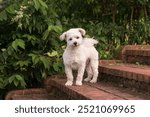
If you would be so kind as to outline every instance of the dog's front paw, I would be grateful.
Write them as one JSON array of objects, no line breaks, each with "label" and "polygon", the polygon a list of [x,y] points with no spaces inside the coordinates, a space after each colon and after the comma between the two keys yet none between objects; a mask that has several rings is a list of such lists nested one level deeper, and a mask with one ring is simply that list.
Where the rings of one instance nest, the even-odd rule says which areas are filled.
[{"label": "dog's front paw", "polygon": [[88,82],[92,79],[90,78],[85,78],[84,81],[86,82]]},{"label": "dog's front paw", "polygon": [[68,81],[64,84],[67,86],[72,86],[73,82],[72,81]]},{"label": "dog's front paw", "polygon": [[96,83],[97,81],[98,80],[93,79],[89,82],[92,83]]},{"label": "dog's front paw", "polygon": [[82,82],[80,81],[76,81],[76,85],[81,86],[82,84]]}]

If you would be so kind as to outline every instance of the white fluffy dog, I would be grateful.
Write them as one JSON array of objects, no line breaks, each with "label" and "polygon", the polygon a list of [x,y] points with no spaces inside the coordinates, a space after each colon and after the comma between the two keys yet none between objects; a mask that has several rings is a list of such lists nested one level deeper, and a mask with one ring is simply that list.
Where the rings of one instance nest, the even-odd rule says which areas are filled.
[{"label": "white fluffy dog", "polygon": [[97,82],[98,72],[98,53],[94,46],[94,44],[96,44],[99,42],[91,38],[83,38],[83,37],[85,34],[86,33],[84,29],[80,28],[74,28],[65,32],[60,36],[60,40],[66,40],[67,44],[67,46],[63,54],[63,60],[65,67],[65,72],[67,77],[67,81],[65,85],[67,86],[71,86],[73,83],[73,77],[72,70],[77,70],[76,86],[77,85],[82,85],[82,82],[85,69],[86,69],[87,73],[87,78],[83,81],[90,81],[91,83],[95,83]]}]

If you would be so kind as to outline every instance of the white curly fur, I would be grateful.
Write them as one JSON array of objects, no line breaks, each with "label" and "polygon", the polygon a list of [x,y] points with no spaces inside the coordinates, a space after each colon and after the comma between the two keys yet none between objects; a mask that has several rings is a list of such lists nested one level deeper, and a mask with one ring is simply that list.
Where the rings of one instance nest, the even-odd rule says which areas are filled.
[{"label": "white curly fur", "polygon": [[76,86],[77,85],[82,85],[82,82],[85,69],[87,72],[87,78],[83,80],[86,81],[90,81],[91,83],[95,83],[97,82],[98,72],[98,53],[94,46],[94,44],[96,44],[99,42],[91,38],[83,38],[83,37],[85,34],[86,33],[84,29],[80,28],[74,28],[65,32],[60,36],[60,40],[66,40],[67,44],[67,46],[63,54],[63,60],[65,67],[65,72],[67,77],[67,81],[65,85],[70,86],[73,84],[73,77],[72,70],[77,70]]}]

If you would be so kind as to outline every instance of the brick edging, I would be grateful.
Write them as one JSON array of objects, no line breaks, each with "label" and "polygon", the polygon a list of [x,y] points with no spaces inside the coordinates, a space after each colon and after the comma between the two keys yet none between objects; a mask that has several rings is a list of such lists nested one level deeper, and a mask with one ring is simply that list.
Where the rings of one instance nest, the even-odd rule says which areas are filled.
[{"label": "brick edging", "polygon": [[14,97],[19,95],[24,96],[35,94],[46,94],[47,93],[46,89],[42,88],[33,88],[29,89],[25,89],[19,90],[15,90],[8,92],[6,96],[5,95],[5,100],[12,100],[13,98]]}]

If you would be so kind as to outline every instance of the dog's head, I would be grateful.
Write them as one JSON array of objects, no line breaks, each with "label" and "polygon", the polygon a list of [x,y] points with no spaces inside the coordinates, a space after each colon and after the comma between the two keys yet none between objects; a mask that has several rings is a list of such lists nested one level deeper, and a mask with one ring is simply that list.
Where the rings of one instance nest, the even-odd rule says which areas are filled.
[{"label": "dog's head", "polygon": [[83,37],[85,34],[86,33],[84,29],[80,28],[75,28],[71,29],[65,32],[60,36],[60,40],[63,40],[61,41],[66,40],[67,44],[67,46],[76,47],[77,47],[82,43]]}]

